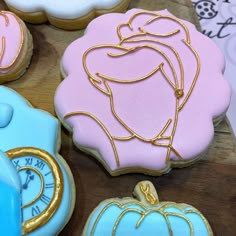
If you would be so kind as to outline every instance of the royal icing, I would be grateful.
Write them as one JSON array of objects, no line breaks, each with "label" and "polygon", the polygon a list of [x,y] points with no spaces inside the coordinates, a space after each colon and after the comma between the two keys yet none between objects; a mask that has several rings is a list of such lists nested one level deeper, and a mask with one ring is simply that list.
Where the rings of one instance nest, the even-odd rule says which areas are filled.
[{"label": "royal icing", "polygon": [[10,122],[12,118],[13,114],[13,108],[8,104],[2,103],[4,104],[0,103],[0,115],[1,113],[0,120],[0,128],[3,128],[7,126]]},{"label": "royal icing", "polygon": [[113,174],[119,171],[141,171],[154,174],[160,174],[169,170],[172,163],[181,165],[191,162],[209,146],[214,134],[213,120],[225,113],[229,105],[231,92],[227,81],[223,79],[224,61],[222,53],[212,41],[197,31],[194,25],[176,18],[166,10],[157,12],[150,12],[139,9],[133,9],[124,14],[109,14],[98,18],[91,22],[86,31],[85,36],[73,42],[66,50],[62,60],[63,72],[68,75],[56,91],[55,102],[56,110],[60,118],[73,129],[73,138],[76,145],[92,149]]},{"label": "royal icing", "polygon": [[15,169],[10,161],[4,153],[0,150],[0,165],[1,169],[0,174],[0,224],[1,234],[4,235],[14,236],[18,236],[22,235],[21,231],[21,198],[20,196],[21,186],[19,177]]},{"label": "royal icing", "polygon": [[[69,218],[73,206],[74,190],[72,189],[73,181],[69,175],[68,168],[65,163],[58,159],[58,152],[59,148],[58,143],[60,128],[58,120],[48,113],[31,107],[27,101],[14,91],[1,85],[0,87],[0,111],[6,111],[0,114],[0,124],[5,124],[0,127],[0,150],[4,151],[11,159],[14,166],[18,171],[22,182],[22,191],[21,195],[23,222],[28,221],[34,216],[41,213],[50,203],[52,197],[56,194],[58,199],[60,204],[55,208],[43,216],[47,219],[48,213],[53,216],[40,227],[26,234],[31,236],[48,235],[56,235],[62,229]],[[34,202],[30,208],[24,205],[28,202],[30,197],[36,197],[39,191],[37,187],[42,179],[44,179],[43,187],[41,182],[41,198]],[[57,170],[56,174],[51,170]],[[48,159],[50,163],[48,166]],[[16,214],[16,221],[18,219]],[[19,158],[23,156],[25,158]]]},{"label": "royal icing", "polygon": [[88,0],[72,1],[68,2],[67,0],[62,0],[57,2],[55,6],[55,0],[39,0],[29,1],[27,2],[23,0],[5,0],[6,3],[15,8],[23,12],[29,13],[36,12],[45,11],[48,15],[59,18],[66,19],[75,19],[86,15],[92,11],[95,10],[105,9],[109,9],[113,8],[117,6],[124,1],[122,0]]},{"label": "royal icing", "polygon": [[0,76],[4,75],[5,74],[9,71],[11,70],[12,66],[14,66],[21,52],[24,40],[24,31],[23,26],[18,17],[12,13],[4,11],[0,11]]},{"label": "royal icing", "polygon": [[179,204],[172,202],[159,202],[157,194],[154,187],[150,181],[143,181],[138,183],[134,191],[137,199],[131,198],[125,198],[121,199],[117,198],[109,199],[102,202],[91,214],[86,224],[83,234],[83,236],[97,236],[101,235],[106,236],[114,235],[118,236],[122,235],[139,236],[145,235],[154,236],[154,235],[169,236],[173,235],[178,236],[212,236],[213,234],[210,226],[206,219],[198,210],[191,206],[186,204]]}]

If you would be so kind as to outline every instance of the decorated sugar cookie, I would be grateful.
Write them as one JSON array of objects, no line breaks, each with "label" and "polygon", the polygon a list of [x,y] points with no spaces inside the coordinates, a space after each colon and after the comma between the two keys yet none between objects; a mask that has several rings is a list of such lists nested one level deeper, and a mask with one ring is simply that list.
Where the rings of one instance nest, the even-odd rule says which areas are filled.
[{"label": "decorated sugar cookie", "polygon": [[160,202],[154,186],[150,181],[142,181],[137,184],[134,190],[134,195],[136,199],[127,197],[122,199],[116,198],[106,200],[100,203],[91,214],[85,226],[82,236],[112,236],[110,235],[119,236],[127,235],[144,236],[142,235],[155,236],[213,236],[211,228],[207,220],[198,210],[191,206],[186,204],[178,204],[174,202]]},{"label": "decorated sugar cookie", "polygon": [[22,234],[35,236],[48,235],[57,235],[63,228],[70,218],[74,207],[75,197],[75,188],[73,178],[70,169],[62,157],[58,153],[60,141],[60,127],[58,121],[49,114],[43,111],[32,108],[27,101],[14,91],[0,85],[0,148],[10,160],[17,171],[21,181],[22,227]]},{"label": "decorated sugar cookie", "polygon": [[20,236],[22,231],[21,206],[21,198],[20,194],[21,188],[20,179],[18,174],[11,162],[4,153],[0,150],[0,221],[1,235],[16,236]]},{"label": "decorated sugar cookie", "polygon": [[77,1],[75,0],[72,1],[62,0],[55,2],[55,0],[36,0],[32,1],[16,0],[5,0],[10,10],[14,12],[24,20],[31,23],[43,23],[49,21],[53,25],[63,29],[71,30],[84,28],[91,20],[97,16],[107,13],[114,12],[121,12],[127,9],[129,4],[130,0],[82,0]]},{"label": "decorated sugar cookie", "polygon": [[0,11],[0,84],[9,81],[18,79],[25,71],[29,64],[32,54],[33,47],[32,38],[23,21],[19,19],[16,15],[10,12],[4,11]]},{"label": "decorated sugar cookie", "polygon": [[190,165],[200,158],[211,142],[214,134],[213,123],[218,123],[223,117],[229,105],[231,92],[228,82],[223,78],[224,62],[224,57],[213,41],[196,30],[195,26],[172,15],[167,10],[156,12],[152,12],[139,9],[133,9],[124,14],[108,14],[95,19],[89,26],[84,36],[70,44],[64,54],[62,61],[62,73],[66,77],[56,91],[55,102],[56,111],[64,126],[72,131],[75,145],[82,150],[89,153],[99,160],[112,175],[117,175],[132,172],[139,172],[154,175],[160,175],[169,171],[173,167],[182,167]]}]

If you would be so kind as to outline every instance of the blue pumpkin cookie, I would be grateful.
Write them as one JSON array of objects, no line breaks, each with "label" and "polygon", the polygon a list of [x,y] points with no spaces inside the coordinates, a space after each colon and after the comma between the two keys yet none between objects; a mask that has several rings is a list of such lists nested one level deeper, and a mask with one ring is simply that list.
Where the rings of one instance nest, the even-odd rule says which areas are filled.
[{"label": "blue pumpkin cookie", "polygon": [[99,204],[97,208],[91,214],[85,226],[82,236],[121,236],[125,235],[132,236],[132,235],[139,236],[147,235],[152,236],[212,236],[213,233],[209,224],[205,217],[198,210],[191,206],[186,204],[179,204],[172,202],[159,202],[157,193],[152,183],[148,181],[142,181],[137,184],[134,190],[134,195],[137,199],[131,198],[122,198],[124,199],[115,198],[106,200]]}]

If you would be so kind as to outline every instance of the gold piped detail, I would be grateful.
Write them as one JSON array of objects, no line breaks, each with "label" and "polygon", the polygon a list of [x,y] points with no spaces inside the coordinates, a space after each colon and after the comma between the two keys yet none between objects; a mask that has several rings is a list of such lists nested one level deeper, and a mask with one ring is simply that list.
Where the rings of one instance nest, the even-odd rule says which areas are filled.
[{"label": "gold piped detail", "polygon": [[150,190],[150,185],[148,184],[147,183],[145,187],[141,182],[139,185],[140,189],[145,196],[145,197],[147,201],[148,202],[152,205],[155,205],[159,203],[159,201],[155,196]]},{"label": "gold piped detail", "polygon": [[29,233],[46,224],[53,216],[59,207],[62,199],[63,194],[64,186],[63,176],[60,167],[54,157],[52,156],[47,152],[43,150],[37,148],[30,147],[26,147],[22,148],[18,148],[12,149],[6,152],[6,155],[11,159],[12,159],[29,155],[35,156],[46,162],[52,172],[52,175],[54,180],[55,186],[53,195],[52,199],[46,209],[44,210],[35,217],[23,223],[22,227],[24,227],[22,231],[23,235],[29,234]]},{"label": "gold piped detail", "polygon": [[177,98],[178,99],[179,99],[184,96],[184,92],[183,89],[176,89],[175,91],[175,95]]},{"label": "gold piped detail", "polygon": [[[190,32],[184,23],[180,20],[173,16],[164,16],[154,12],[142,11],[133,15],[128,22],[118,25],[117,30],[117,34],[120,41],[117,45],[109,44],[96,45],[89,48],[84,52],[82,60],[84,69],[87,75],[89,80],[94,87],[109,97],[110,103],[110,108],[113,115],[116,119],[130,134],[126,137],[121,137],[113,136],[109,133],[109,129],[94,115],[88,112],[72,112],[65,115],[63,119],[66,119],[73,116],[82,115],[88,116],[95,120],[104,130],[112,145],[117,166],[120,167],[119,155],[116,149],[115,142],[116,140],[123,141],[128,141],[136,138],[143,142],[159,147],[165,148],[167,149],[166,162],[170,162],[171,153],[173,153],[178,159],[183,160],[181,154],[173,147],[173,143],[178,123],[179,113],[184,107],[191,95],[195,86],[200,73],[200,59],[195,49],[191,46]],[[175,98],[175,112],[174,119],[169,118],[162,130],[158,132],[156,136],[148,139],[138,134],[130,127],[126,123],[116,112],[112,90],[109,85],[109,82],[125,84],[137,83],[146,80],[158,72],[160,72],[173,91]],[[121,80],[118,78],[113,78],[105,75],[99,72],[95,73],[96,77],[89,71],[87,64],[87,57],[91,51],[102,49],[100,48],[115,49],[122,51],[118,54],[112,53],[107,53],[107,57],[121,57],[145,48],[149,49],[156,52],[164,58],[171,71],[173,78],[173,82],[165,71],[165,62],[161,63],[147,75],[133,80]],[[196,61],[197,68],[191,85],[187,92],[185,90],[185,77],[183,63],[177,50],[172,46],[164,42],[162,42],[157,38],[166,38],[178,34],[183,30],[185,37],[182,42],[189,50],[193,55]],[[159,34],[150,32],[140,27],[138,28],[139,32],[123,37],[121,30],[124,27],[128,27],[132,32],[133,30],[132,22],[138,15],[149,15],[153,17],[144,24],[147,25],[159,19],[166,19],[177,23],[181,29],[177,29],[164,34]],[[173,54],[177,60],[180,72],[178,76],[174,65],[171,60],[158,46],[159,45],[168,48]],[[170,135],[165,135],[165,133],[172,123],[172,127],[173,125]],[[140,46],[133,46],[134,43],[142,43],[144,43]],[[168,140],[168,143],[162,143],[161,140]],[[133,43],[131,48],[126,45],[130,43]],[[147,38],[147,36],[151,36],[151,38]],[[103,88],[99,87],[103,84]]]},{"label": "gold piped detail", "polygon": [[[64,117],[65,119],[75,116],[82,115],[87,116],[91,118],[103,129],[110,141],[114,152],[117,166],[121,165],[120,164],[118,156],[118,151],[117,153],[116,147],[114,142],[115,138],[112,137],[112,136],[104,124],[94,115],[90,113],[86,112],[74,112],[69,114]],[[133,138],[132,136],[131,138]]]},{"label": "gold piped detail", "polygon": [[[10,69],[16,62],[22,50],[24,42],[24,29],[23,22],[14,14],[10,12],[4,11],[0,11],[0,16],[4,17],[5,19],[5,26],[8,26],[10,23],[9,19],[7,15],[8,14],[12,15],[15,18],[19,25],[20,29],[20,43],[16,54],[12,61],[9,65],[5,66],[0,66],[0,70]],[[6,50],[6,38],[3,36],[1,40],[2,44],[2,49],[0,53],[0,62],[1,62]]]},{"label": "gold piped detail", "polygon": [[[168,227],[169,236],[173,236],[173,232],[168,216],[173,216],[181,218],[186,222],[189,227],[190,231],[190,236],[194,236],[194,229],[192,224],[190,220],[185,216],[181,214],[173,212],[165,212],[166,207],[173,207],[179,210],[184,214],[191,213],[197,214],[203,221],[207,229],[209,236],[213,236],[213,233],[209,224],[205,217],[196,209],[185,210],[187,204],[178,204],[174,202],[161,202],[157,205],[152,208],[147,208],[144,204],[134,199],[129,198],[122,200],[113,199],[104,201],[100,205],[106,203],[106,205],[102,208],[97,217],[94,223],[93,223],[91,231],[89,235],[94,236],[95,234],[96,228],[105,211],[114,205],[118,207],[123,210],[117,218],[112,230],[112,236],[115,236],[121,220],[126,214],[132,212],[140,214],[141,218],[137,221],[136,226],[137,230],[139,228],[146,216],[152,213],[158,213],[162,215],[165,219]],[[143,209],[130,208],[124,209],[130,206],[135,205],[140,207]],[[192,206],[187,206],[190,207]]]},{"label": "gold piped detail", "polygon": [[5,44],[6,44],[6,40],[4,36],[3,36],[1,40],[2,44],[1,47],[2,49],[0,53],[0,63],[4,55],[6,47]]}]

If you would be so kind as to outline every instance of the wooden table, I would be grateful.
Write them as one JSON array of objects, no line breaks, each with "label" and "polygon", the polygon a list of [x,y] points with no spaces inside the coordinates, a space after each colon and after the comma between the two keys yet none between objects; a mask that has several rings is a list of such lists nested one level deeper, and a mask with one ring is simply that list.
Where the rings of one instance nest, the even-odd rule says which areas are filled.
[{"label": "wooden table", "polygon": [[[150,180],[154,183],[158,190],[160,200],[164,200],[180,202],[185,202],[194,206],[200,210],[208,219],[216,236],[232,236],[236,235],[236,143],[225,120],[216,128],[214,140],[208,151],[198,163],[188,168],[172,170],[170,173],[161,177],[151,177],[139,174],[133,174],[116,177],[111,177],[97,161],[91,157],[81,152],[72,144],[71,137],[65,129],[62,130],[62,142],[61,153],[67,161],[71,168],[73,173],[77,189],[77,198],[75,211],[70,221],[60,235],[81,235],[83,227],[90,213],[99,202],[107,198],[131,196],[134,187],[137,182],[145,179]],[[27,25],[33,36],[34,42],[34,52],[31,64],[27,72],[20,80],[5,85],[17,91],[28,99],[35,107],[46,110],[53,114],[54,110],[53,99],[55,90],[61,80],[59,67],[60,59],[67,45],[79,37],[83,35],[83,31],[77,31],[67,32],[56,28],[48,24],[40,25]],[[177,16],[190,21],[199,26],[199,25],[190,1],[186,0],[133,0],[130,6],[153,10],[167,8]],[[0,9],[6,9],[5,4],[0,1]]]}]

